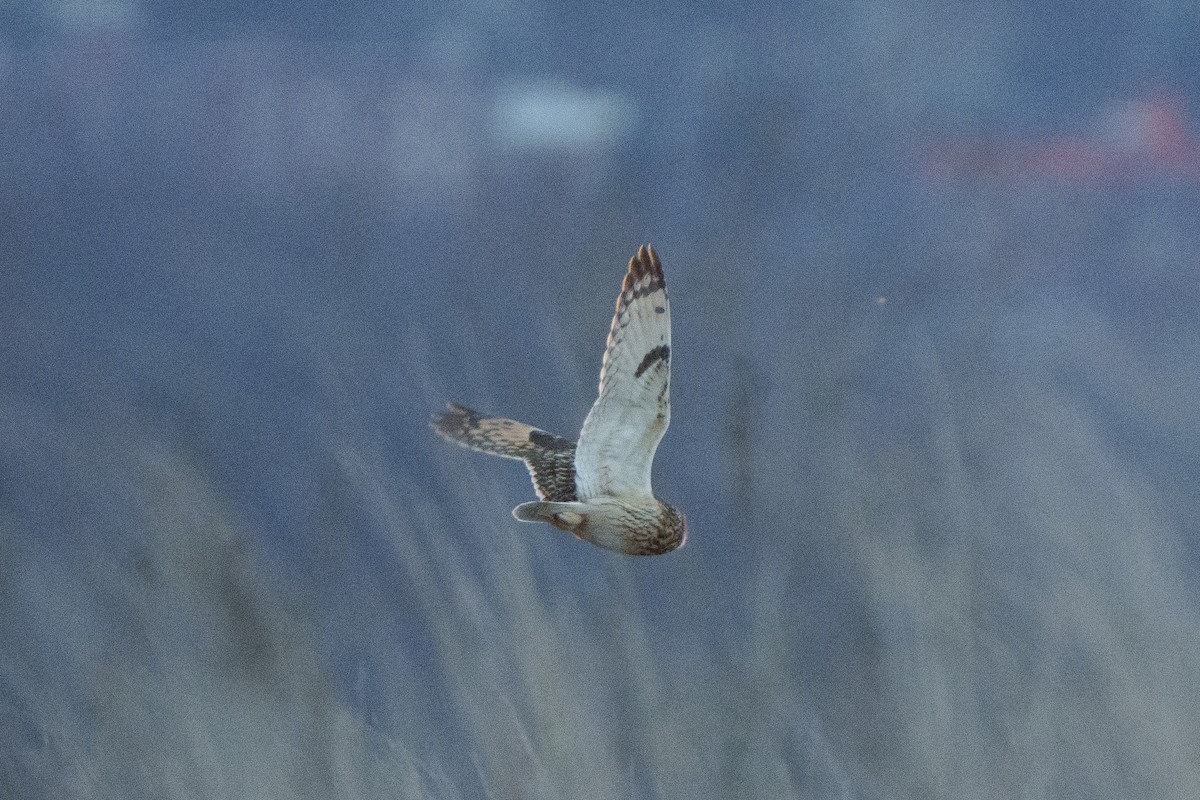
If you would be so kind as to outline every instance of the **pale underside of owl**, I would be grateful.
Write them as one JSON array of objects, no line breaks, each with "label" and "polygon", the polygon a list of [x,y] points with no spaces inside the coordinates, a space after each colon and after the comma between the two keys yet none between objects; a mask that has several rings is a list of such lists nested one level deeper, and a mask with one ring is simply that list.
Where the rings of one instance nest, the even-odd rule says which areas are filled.
[{"label": "pale underside of owl", "polygon": [[512,512],[519,521],[547,523],[598,546],[630,555],[658,555],[681,547],[686,542],[686,519],[679,510],[654,498],[651,485],[652,461],[670,420],[669,396],[671,345],[670,309],[661,263],[653,248],[646,244],[630,261],[617,302],[602,362],[598,394],[576,443],[511,419],[489,417],[464,406],[449,403],[448,412],[434,416],[431,424],[439,435],[462,446],[498,456],[525,461],[540,501],[520,504]]}]

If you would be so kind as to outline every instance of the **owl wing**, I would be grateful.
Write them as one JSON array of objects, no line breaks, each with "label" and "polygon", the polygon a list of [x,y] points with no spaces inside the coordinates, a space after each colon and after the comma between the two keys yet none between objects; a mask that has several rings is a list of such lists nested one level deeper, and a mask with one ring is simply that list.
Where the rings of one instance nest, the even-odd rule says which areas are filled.
[{"label": "owl wing", "polygon": [[510,419],[487,417],[472,409],[456,404],[448,404],[447,412],[434,416],[430,424],[440,436],[461,446],[493,455],[521,460],[526,464],[539,499],[554,502],[572,502],[577,499],[574,466],[576,447],[574,442]]},{"label": "owl wing", "polygon": [[651,494],[651,470],[655,451],[668,426],[670,417],[669,387],[671,347],[670,309],[661,263],[653,248],[646,244],[631,259],[616,306],[600,373],[599,395],[583,425],[575,455],[576,483],[580,500],[607,495]]}]

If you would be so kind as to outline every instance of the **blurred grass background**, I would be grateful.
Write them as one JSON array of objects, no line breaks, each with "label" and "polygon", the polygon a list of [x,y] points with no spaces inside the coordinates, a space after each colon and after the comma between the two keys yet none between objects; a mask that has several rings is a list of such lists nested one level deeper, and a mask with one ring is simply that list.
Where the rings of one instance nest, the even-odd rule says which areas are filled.
[{"label": "blurred grass background", "polygon": [[[1115,166],[1127,161],[1093,122],[1107,108],[1166,85],[1192,113],[1198,76],[1180,57],[1197,14],[1180,3],[1121,13],[1100,28],[1015,5],[950,12],[932,3],[891,10],[873,5],[757,6],[736,18],[669,7],[563,15],[548,6],[457,10],[441,19],[355,4],[335,24],[302,7],[288,18],[230,10],[208,19],[162,4],[80,16],[10,15],[0,67],[0,215],[0,795],[15,797],[524,797],[1189,798],[1200,781],[1197,476],[1196,173],[1178,160],[1090,175],[1023,168],[1013,161],[1068,134]],[[593,398],[602,344],[624,263],[640,241],[653,241],[665,261],[675,314],[674,421],[656,460],[656,489],[689,513],[689,546],[664,559],[627,560],[511,520],[508,509],[531,496],[523,470],[444,446],[424,421],[450,399],[573,435]],[[949,141],[984,154],[947,172],[925,167]]]}]

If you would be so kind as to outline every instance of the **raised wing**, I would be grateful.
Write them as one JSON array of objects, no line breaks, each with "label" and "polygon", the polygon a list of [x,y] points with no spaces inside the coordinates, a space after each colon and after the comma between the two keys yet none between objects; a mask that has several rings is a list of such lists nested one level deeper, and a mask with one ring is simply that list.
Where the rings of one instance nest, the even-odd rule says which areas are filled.
[{"label": "raised wing", "polygon": [[661,263],[652,247],[645,245],[631,259],[617,303],[602,363],[598,396],[582,428],[575,457],[577,491],[581,500],[607,495],[652,495],[651,468],[655,451],[668,426],[670,416],[669,389],[671,345],[670,310]]},{"label": "raised wing", "polygon": [[554,502],[571,502],[576,500],[575,469],[575,444],[563,438],[510,419],[487,417],[468,407],[451,403],[446,413],[435,415],[430,424],[440,436],[464,447],[493,455],[525,461],[539,499]]}]

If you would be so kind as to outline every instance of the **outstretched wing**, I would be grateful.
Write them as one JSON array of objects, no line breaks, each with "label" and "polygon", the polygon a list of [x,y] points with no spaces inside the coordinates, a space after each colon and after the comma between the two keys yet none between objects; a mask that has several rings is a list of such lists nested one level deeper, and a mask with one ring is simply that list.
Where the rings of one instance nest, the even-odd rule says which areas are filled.
[{"label": "outstretched wing", "polygon": [[652,247],[645,245],[631,259],[617,303],[602,363],[598,396],[582,428],[576,452],[576,482],[581,500],[604,495],[651,494],[651,468],[655,451],[668,426],[670,417],[669,388],[671,347],[670,310],[661,263]]},{"label": "outstretched wing", "polygon": [[490,454],[524,461],[529,471],[539,499],[554,502],[572,502],[576,500],[575,470],[574,466],[576,446],[573,442],[511,419],[487,417],[467,407],[451,403],[446,413],[434,415],[430,424],[441,437],[465,447]]}]

